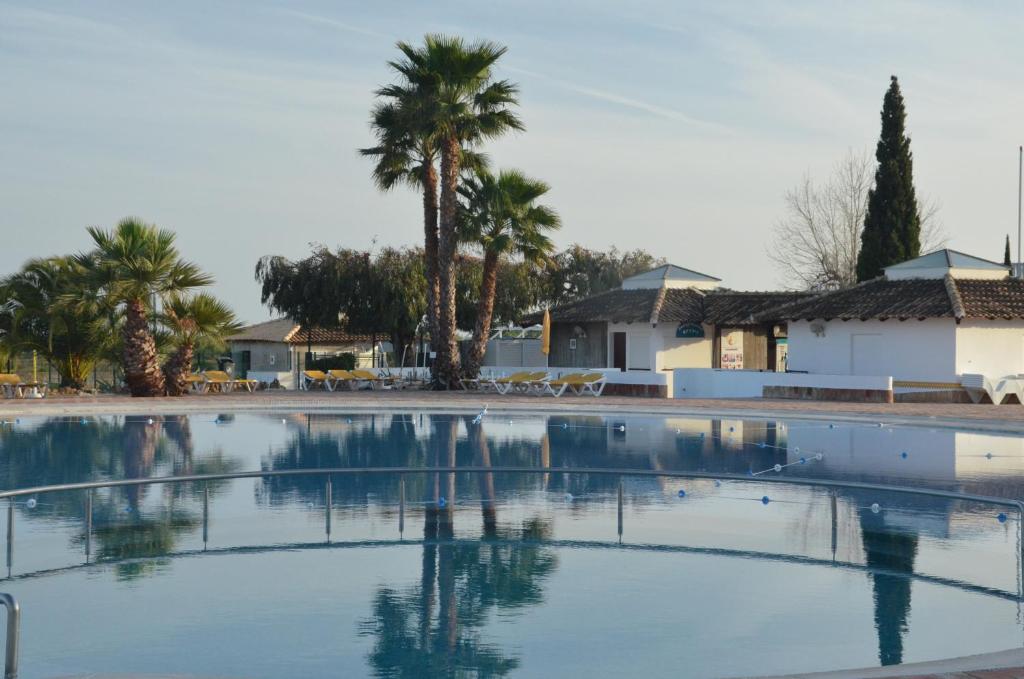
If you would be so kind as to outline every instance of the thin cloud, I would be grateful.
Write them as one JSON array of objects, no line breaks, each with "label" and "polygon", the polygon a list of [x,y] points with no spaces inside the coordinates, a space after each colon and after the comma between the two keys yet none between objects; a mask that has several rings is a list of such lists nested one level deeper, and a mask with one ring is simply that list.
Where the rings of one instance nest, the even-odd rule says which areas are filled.
[{"label": "thin cloud", "polygon": [[663,118],[679,122],[696,127],[719,132],[732,132],[731,128],[720,124],[699,119],[677,110],[633,98],[555,78],[537,72],[515,67],[505,67],[508,71],[547,81],[569,91],[602,101],[612,103]]},{"label": "thin cloud", "polygon": [[328,17],[321,16],[290,9],[280,9],[279,12],[305,21],[311,23],[328,26],[350,33],[371,37],[393,40],[394,36],[386,34],[369,29],[347,23]]}]

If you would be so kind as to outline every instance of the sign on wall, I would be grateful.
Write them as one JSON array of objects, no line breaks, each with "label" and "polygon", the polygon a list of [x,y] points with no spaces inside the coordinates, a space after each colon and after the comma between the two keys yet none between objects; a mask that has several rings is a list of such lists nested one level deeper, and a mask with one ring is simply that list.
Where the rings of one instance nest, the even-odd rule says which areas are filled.
[{"label": "sign on wall", "polygon": [[743,330],[732,330],[734,331],[723,332],[721,336],[721,368],[739,370],[743,368]]},{"label": "sign on wall", "polygon": [[675,334],[676,338],[701,338],[705,337],[704,327],[700,324],[692,323],[680,323],[677,328]]}]

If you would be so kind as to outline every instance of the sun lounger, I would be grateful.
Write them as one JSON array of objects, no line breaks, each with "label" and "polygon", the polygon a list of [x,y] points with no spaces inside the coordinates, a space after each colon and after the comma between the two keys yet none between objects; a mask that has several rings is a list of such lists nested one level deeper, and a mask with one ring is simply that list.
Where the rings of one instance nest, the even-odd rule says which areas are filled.
[{"label": "sun lounger", "polygon": [[222,393],[229,393],[235,389],[240,388],[253,392],[258,384],[257,380],[253,380],[242,378],[234,378],[225,371],[213,370],[208,370],[201,373],[203,381],[202,385],[203,387],[202,393],[214,391]]},{"label": "sun lounger", "polygon": [[513,384],[512,389],[524,393],[529,393],[534,390],[539,390],[543,389],[543,385],[550,381],[551,375],[546,371],[536,371],[529,374],[521,380]]},{"label": "sun lounger", "polygon": [[383,376],[375,374],[365,369],[354,369],[350,371],[353,376],[370,384],[372,390],[386,386],[396,386],[397,380],[393,377]]},{"label": "sun lounger", "polygon": [[207,389],[206,378],[200,373],[190,373],[186,378],[186,382],[190,390],[198,394],[205,393]]},{"label": "sun lounger", "polygon": [[577,381],[569,385],[569,388],[577,395],[589,394],[595,397],[600,397],[607,383],[604,373],[594,372],[596,373],[586,373]]},{"label": "sun lounger", "polygon": [[340,385],[347,385],[349,389],[354,389],[361,380],[355,377],[350,371],[341,369],[333,369],[327,371],[327,378],[325,384],[328,390],[335,391]]},{"label": "sun lounger", "polygon": [[312,387],[319,386],[326,390],[331,390],[329,383],[329,376],[321,370],[304,370],[300,378],[300,389],[308,391]]},{"label": "sun lounger", "polygon": [[485,383],[500,394],[504,394],[511,390],[514,384],[519,383],[528,378],[532,373],[529,371],[519,371],[505,377],[492,378],[480,383],[483,385]]},{"label": "sun lounger", "polygon": [[11,373],[0,373],[0,387],[2,387],[5,398],[24,398],[29,397],[38,398],[46,395],[46,385],[34,382],[26,382],[21,379],[19,375]]},{"label": "sun lounger", "polygon": [[583,384],[586,374],[584,373],[572,373],[555,379],[546,381],[538,385],[538,395],[544,395],[549,394],[557,398],[564,394],[568,389],[573,388],[574,393],[576,388]]},{"label": "sun lounger", "polygon": [[1001,404],[1007,396],[1014,395],[1020,402],[1024,404],[1024,380],[1014,377],[1007,377],[990,380],[982,374],[963,374],[960,383],[974,403],[980,403],[983,396],[987,395],[994,404]]}]

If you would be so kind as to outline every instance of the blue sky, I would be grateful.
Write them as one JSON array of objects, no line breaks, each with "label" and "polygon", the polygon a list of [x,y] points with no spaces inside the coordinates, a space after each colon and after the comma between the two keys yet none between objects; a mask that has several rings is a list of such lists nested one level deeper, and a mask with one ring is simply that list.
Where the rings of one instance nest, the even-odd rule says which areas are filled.
[{"label": "blue sky", "polygon": [[1017,147],[1024,139],[1020,123],[1024,100],[1018,69],[1024,58],[1022,3],[869,2],[859,3],[692,3],[644,0],[616,5],[576,2],[394,2],[198,3],[0,2],[0,274],[15,270],[26,258],[88,248],[85,225],[109,226],[131,214],[178,231],[181,251],[217,276],[217,290],[248,322],[266,318],[252,274],[255,260],[266,253],[302,257],[310,242],[357,247],[416,244],[421,234],[418,195],[408,190],[379,194],[357,149],[372,142],[367,121],[374,88],[390,79],[386,64],[398,39],[416,41],[428,31],[496,40],[510,47],[498,74],[519,82],[526,132],[494,142],[487,149],[497,167],[517,167],[552,184],[550,202],[564,217],[558,245],[644,247],[680,265],[717,275],[731,288],[767,289],[784,283],[764,254],[774,222],[783,214],[783,194],[806,174],[825,175],[847,150],[873,149],[879,128],[878,114],[890,74],[898,74],[906,98],[918,193],[937,202],[949,246],[990,258],[1001,258],[1004,235],[1016,231]]}]

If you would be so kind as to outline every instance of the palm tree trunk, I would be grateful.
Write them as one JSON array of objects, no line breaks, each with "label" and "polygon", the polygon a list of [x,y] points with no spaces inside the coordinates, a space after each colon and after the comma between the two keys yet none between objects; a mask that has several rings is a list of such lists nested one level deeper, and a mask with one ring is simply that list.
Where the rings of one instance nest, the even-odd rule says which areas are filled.
[{"label": "palm tree trunk", "polygon": [[159,365],[156,344],[149,326],[145,305],[142,299],[134,299],[127,304],[123,338],[124,342],[123,353],[125,380],[132,396],[159,396],[165,393],[164,375]]},{"label": "palm tree trunk", "polygon": [[438,228],[438,177],[432,161],[424,166],[423,181],[424,233],[425,231],[424,246],[425,274],[427,283],[427,309],[426,313],[431,341],[436,342],[438,335],[439,303],[440,299],[440,285],[438,273],[438,245],[439,241]]},{"label": "palm tree trunk", "polygon": [[492,322],[498,269],[498,255],[488,250],[484,256],[482,280],[479,295],[475,328],[465,373],[470,377],[476,377],[479,373],[486,350]]},{"label": "palm tree trunk", "polygon": [[438,254],[439,306],[436,383],[443,388],[452,388],[457,386],[461,368],[456,335],[456,313],[455,258],[457,247],[456,221],[457,217],[457,193],[461,151],[458,139],[452,136],[441,147],[441,185]]},{"label": "palm tree trunk", "polygon": [[193,345],[189,342],[183,342],[165,364],[164,370],[167,394],[171,396],[182,396],[188,391],[188,383],[187,379],[190,374],[193,357]]}]

